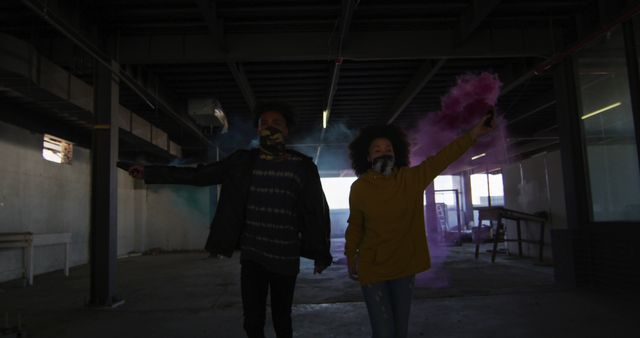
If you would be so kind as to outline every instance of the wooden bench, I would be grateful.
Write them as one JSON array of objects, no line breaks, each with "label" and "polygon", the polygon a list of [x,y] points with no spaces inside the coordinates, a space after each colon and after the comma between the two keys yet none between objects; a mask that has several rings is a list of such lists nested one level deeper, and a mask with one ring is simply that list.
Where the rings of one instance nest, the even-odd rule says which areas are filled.
[{"label": "wooden bench", "polygon": [[24,252],[23,265],[23,277],[28,285],[33,285],[34,255],[34,247],[39,246],[45,246],[65,244],[65,261],[64,270],[65,276],[69,276],[69,256],[71,237],[71,233],[44,233],[36,234],[29,232],[21,232],[19,233],[0,233],[0,248],[23,248]]},{"label": "wooden bench", "polygon": [[[544,234],[545,224],[547,220],[545,217],[530,214],[518,211],[507,209],[503,207],[478,207],[473,208],[479,212],[478,221],[478,235],[476,240],[475,257],[477,259],[479,255],[479,248],[482,236],[480,236],[483,220],[488,220],[492,223],[491,227],[493,227],[493,222],[496,222],[496,230],[493,236],[492,262],[495,262],[498,242],[518,242],[518,255],[523,257],[522,247],[522,243],[531,243],[539,245],[539,260],[543,262]],[[521,221],[525,221],[527,225],[531,222],[540,224],[540,236],[538,240],[523,240],[521,237]],[[500,232],[506,230],[502,219],[508,219],[516,221],[517,227],[517,239],[500,239]]]}]

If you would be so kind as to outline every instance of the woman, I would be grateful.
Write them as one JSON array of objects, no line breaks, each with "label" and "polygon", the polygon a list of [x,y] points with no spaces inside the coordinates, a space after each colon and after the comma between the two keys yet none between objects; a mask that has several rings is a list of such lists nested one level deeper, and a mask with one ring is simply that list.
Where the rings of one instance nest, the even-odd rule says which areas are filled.
[{"label": "woman", "polygon": [[349,146],[352,165],[358,178],[351,187],[349,224],[346,233],[345,255],[347,256],[349,277],[355,280],[359,280],[367,307],[374,337],[407,337],[410,307],[415,274],[430,269],[430,259],[424,226],[423,205],[423,192],[436,176],[467,151],[478,137],[491,131],[495,124],[493,114],[489,114],[469,132],[451,143],[436,154],[414,167],[409,167],[409,145],[405,133],[396,127],[388,125],[365,127]]}]

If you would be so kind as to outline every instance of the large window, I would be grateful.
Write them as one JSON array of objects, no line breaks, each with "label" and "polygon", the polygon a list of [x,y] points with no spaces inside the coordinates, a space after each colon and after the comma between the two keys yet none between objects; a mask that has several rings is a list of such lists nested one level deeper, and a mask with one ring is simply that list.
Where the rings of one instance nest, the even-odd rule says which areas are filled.
[{"label": "large window", "polygon": [[638,157],[632,111],[622,29],[616,29],[580,52],[577,57],[578,71],[578,83],[581,100],[581,108],[580,117],[584,132],[591,197],[591,217],[593,221],[621,221],[640,220],[640,172],[638,166]]},{"label": "large window", "polygon": [[501,172],[490,172],[492,173],[473,174],[471,176],[472,202],[474,206],[504,206],[504,192],[502,174]]},{"label": "large window", "polygon": [[358,177],[325,177],[320,180],[330,209],[332,210],[349,209],[349,197],[351,185]]}]

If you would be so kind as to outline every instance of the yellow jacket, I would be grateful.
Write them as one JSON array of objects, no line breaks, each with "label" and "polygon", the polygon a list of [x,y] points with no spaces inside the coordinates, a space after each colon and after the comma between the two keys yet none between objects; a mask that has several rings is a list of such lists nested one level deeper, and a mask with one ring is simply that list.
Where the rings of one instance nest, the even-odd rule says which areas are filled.
[{"label": "yellow jacket", "polygon": [[345,255],[351,259],[358,255],[359,265],[358,274],[362,285],[400,278],[430,269],[430,259],[424,223],[423,191],[450,164],[466,152],[473,143],[471,138],[467,133],[453,142],[436,154],[414,167],[403,167],[395,170],[388,178],[370,169],[352,184],[349,198],[350,212],[346,234]]}]

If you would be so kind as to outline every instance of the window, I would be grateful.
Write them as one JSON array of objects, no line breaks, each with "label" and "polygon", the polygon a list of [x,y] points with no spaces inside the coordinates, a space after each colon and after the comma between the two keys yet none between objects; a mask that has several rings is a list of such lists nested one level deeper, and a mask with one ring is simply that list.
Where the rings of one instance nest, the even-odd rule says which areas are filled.
[{"label": "window", "polygon": [[472,202],[474,206],[504,206],[504,194],[502,174],[501,172],[490,172],[492,173],[472,174],[471,178]]},{"label": "window", "polygon": [[618,27],[579,53],[577,57],[578,83],[581,107],[580,118],[583,129],[591,200],[591,220],[596,221],[623,221],[640,220],[640,175],[633,117],[631,105],[623,36],[622,30]]},{"label": "window", "polygon": [[351,185],[358,177],[326,177],[321,179],[321,182],[330,210],[349,209],[349,196]]},{"label": "window", "polygon": [[[474,174],[470,176],[471,184],[472,203],[474,207],[500,206],[504,206],[504,193],[502,173],[499,171],[479,174]],[[473,219],[477,220],[479,216],[477,210],[473,210]],[[483,224],[488,225],[491,223],[486,219]]]},{"label": "window", "polygon": [[458,229],[462,222],[462,199],[463,201],[462,191],[460,190],[461,182],[460,176],[444,175],[440,175],[435,178],[434,183],[434,188],[436,207],[436,213],[442,231],[450,231]]},{"label": "window", "polygon": [[45,134],[44,136],[42,156],[45,159],[52,162],[59,163],[70,164],[71,162],[73,151],[73,147],[72,143],[60,138],[51,135]]}]

